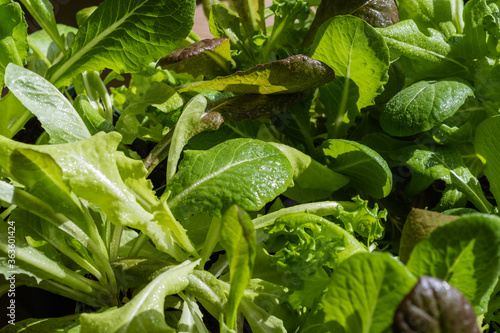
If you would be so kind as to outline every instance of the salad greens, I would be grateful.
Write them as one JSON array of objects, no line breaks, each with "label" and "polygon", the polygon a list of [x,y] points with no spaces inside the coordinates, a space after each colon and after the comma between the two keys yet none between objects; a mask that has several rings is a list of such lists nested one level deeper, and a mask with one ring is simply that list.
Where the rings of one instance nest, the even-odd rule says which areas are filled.
[{"label": "salad greens", "polygon": [[[275,0],[267,9],[263,0],[202,1],[213,38],[202,40],[192,30],[196,3],[192,0],[130,1],[105,0],[97,7],[84,8],[77,14],[78,28],[58,24],[48,0],[0,1],[0,289],[0,294],[11,306],[2,332],[38,331],[101,332],[407,332],[493,332],[500,329],[500,151],[500,3],[492,0],[339,0]],[[49,295],[70,298],[75,306],[54,318],[24,317],[14,309],[23,303],[17,290],[27,287],[42,289]],[[42,30],[28,34],[23,8],[34,17]]]}]

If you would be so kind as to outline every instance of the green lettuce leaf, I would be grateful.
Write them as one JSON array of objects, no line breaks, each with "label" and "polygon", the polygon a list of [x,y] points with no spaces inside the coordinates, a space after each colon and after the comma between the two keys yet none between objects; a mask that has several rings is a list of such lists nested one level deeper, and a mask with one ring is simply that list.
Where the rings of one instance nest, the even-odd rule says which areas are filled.
[{"label": "green lettuce leaf", "polygon": [[311,57],[325,63],[335,71],[336,79],[332,82],[320,88],[320,99],[324,105],[327,113],[327,130],[330,138],[341,138],[347,133],[347,128],[354,124],[354,120],[360,113],[360,109],[374,104],[374,98],[383,91],[383,86],[388,82],[389,58],[389,50],[381,34],[361,19],[351,16],[337,16],[326,22],[319,30],[310,51]]},{"label": "green lettuce leaf", "polygon": [[268,202],[286,190],[293,183],[293,171],[289,161],[280,150],[269,144],[261,141],[249,139],[232,139],[224,142],[207,151],[184,151],[184,159],[180,162],[179,170],[167,187],[171,192],[168,203],[176,217],[182,219],[192,214],[203,212],[217,216],[221,216],[221,212],[233,204],[237,204],[243,209],[250,211],[259,210]]},{"label": "green lettuce leaf", "polygon": [[349,182],[349,178],[341,174],[334,171],[314,160],[310,156],[303,153],[296,149],[286,145],[281,144],[271,143],[282,151],[286,155],[290,162],[294,171],[294,185],[285,192],[284,195],[294,200],[301,202],[306,202],[315,201],[327,198],[333,192],[343,187]]},{"label": "green lettuce leaf", "polygon": [[90,137],[90,133],[79,115],[65,96],[49,82],[42,77],[31,71],[10,63],[6,70],[5,77],[5,83],[16,97],[21,101],[26,108],[36,115],[51,138],[51,143],[65,143],[78,141],[86,139]]},{"label": "green lettuce leaf", "polygon": [[230,288],[226,310],[226,325],[231,329],[235,329],[237,323],[236,318],[238,307],[252,275],[256,252],[256,234],[248,214],[236,205],[232,205],[229,209],[225,211],[222,217],[222,223],[220,233],[220,241],[222,246],[225,250],[228,257],[230,277]]},{"label": "green lettuce leaf", "polygon": [[178,293],[185,289],[189,283],[188,276],[199,262],[185,262],[164,272],[146,286],[126,304],[120,308],[113,308],[101,313],[85,313],[80,316],[81,328],[81,332],[136,332],[140,331],[157,332],[176,332],[166,324],[164,316],[164,302],[166,296]]},{"label": "green lettuce leaf", "polygon": [[9,63],[13,63],[19,66],[23,66],[28,53],[27,24],[24,18],[24,14],[20,4],[10,0],[0,0],[0,20],[2,23],[0,30],[0,88],[3,88],[4,84],[4,76],[6,68]]},{"label": "green lettuce leaf", "polygon": [[144,65],[154,61],[174,50],[177,46],[188,34],[193,24],[195,2],[191,0],[178,0],[174,1],[166,0],[147,0],[139,2],[129,1],[106,0],[100,5],[80,28],[68,53],[61,61],[51,68],[47,74],[48,80],[58,87],[65,86],[76,74],[91,70],[98,71],[108,67],[117,72],[138,72]]},{"label": "green lettuce leaf", "polygon": [[498,280],[500,273],[500,218],[492,215],[476,214],[463,216],[436,229],[428,239],[422,241],[415,246],[407,265],[408,269],[417,276],[433,276],[445,280],[460,291],[471,302],[477,315],[486,313],[490,296]]},{"label": "green lettuce leaf", "polygon": [[398,305],[415,284],[416,280],[405,267],[386,254],[365,253],[354,255],[343,263],[332,275],[328,289],[318,309],[308,321],[302,332],[337,332],[352,333],[367,332],[380,333],[385,332],[391,327],[395,311]]}]

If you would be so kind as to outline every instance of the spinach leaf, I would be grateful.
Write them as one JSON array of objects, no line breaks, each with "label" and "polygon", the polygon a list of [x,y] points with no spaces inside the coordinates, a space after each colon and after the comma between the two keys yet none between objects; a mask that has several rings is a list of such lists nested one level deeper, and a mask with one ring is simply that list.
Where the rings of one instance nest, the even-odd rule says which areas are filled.
[{"label": "spinach leaf", "polygon": [[65,86],[75,75],[85,71],[109,68],[117,72],[137,72],[145,65],[173,51],[176,47],[188,34],[193,24],[194,6],[194,1],[188,0],[169,1],[165,0],[158,1],[148,0],[139,2],[129,1],[106,0],[100,5],[80,28],[68,53],[62,60],[51,68],[47,74],[47,79],[57,87]]},{"label": "spinach leaf", "polygon": [[477,315],[483,314],[487,311],[488,301],[500,274],[500,218],[491,215],[479,214],[472,214],[463,216],[436,229],[428,239],[422,241],[415,246],[407,265],[408,269],[417,276],[433,276],[445,280],[464,294],[467,299],[471,302]]},{"label": "spinach leaf", "polygon": [[318,32],[311,48],[311,57],[320,60],[329,66],[335,71],[336,79],[332,82],[320,88],[320,100],[324,104],[327,115],[327,130],[330,138],[340,138],[346,134],[349,127],[354,125],[354,120],[360,113],[360,109],[374,104],[374,98],[383,91],[383,86],[388,80],[389,58],[389,50],[382,36],[365,22],[357,17],[347,16],[340,16],[327,21]]},{"label": "spinach leaf", "polygon": [[195,213],[205,212],[217,216],[221,216],[221,212],[233,204],[237,204],[243,209],[251,211],[259,210],[268,202],[283,192],[292,184],[293,170],[286,156],[277,148],[271,145],[260,141],[248,139],[232,139],[224,142],[207,151],[185,151],[177,173],[167,187],[171,192],[168,203],[175,215],[181,219]]},{"label": "spinach leaf", "polygon": [[389,101],[383,111],[380,118],[380,123],[383,129],[388,133],[394,136],[408,136],[429,130],[454,115],[465,102],[467,98],[473,96],[473,91],[471,86],[463,80],[452,78],[437,80],[422,80],[402,90]]},{"label": "spinach leaf", "polygon": [[419,193],[430,185],[434,180],[441,179],[447,184],[453,185],[467,196],[468,200],[473,203],[476,208],[482,212],[488,213],[492,211],[493,207],[486,198],[479,182],[465,165],[459,151],[453,147],[442,147],[412,146],[397,150],[391,154],[392,158],[400,161],[411,167],[414,173],[411,180],[406,189],[406,193],[411,196]]}]

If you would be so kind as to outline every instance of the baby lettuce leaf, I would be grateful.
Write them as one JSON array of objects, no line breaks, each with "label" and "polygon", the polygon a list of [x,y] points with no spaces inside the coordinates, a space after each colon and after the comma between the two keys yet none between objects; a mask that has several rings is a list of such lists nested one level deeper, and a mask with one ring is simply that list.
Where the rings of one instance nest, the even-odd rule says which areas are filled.
[{"label": "baby lettuce leaf", "polygon": [[59,33],[54,13],[54,9],[50,1],[46,0],[37,1],[35,0],[20,0],[32,16],[44,31],[49,35],[51,39],[57,46],[61,52],[65,52],[65,40],[64,36]]},{"label": "baby lettuce leaf", "polygon": [[91,134],[91,136],[101,131],[103,131],[107,133],[115,130],[112,124],[109,123],[97,110],[93,108],[87,96],[82,94],[76,97],[73,104],[75,109]]},{"label": "baby lettuce leaf", "polygon": [[260,209],[268,202],[286,190],[293,182],[293,170],[286,156],[277,148],[265,142],[249,139],[233,139],[220,144],[206,151],[184,151],[184,159],[180,162],[179,170],[167,187],[171,192],[168,203],[176,217],[183,219],[189,215],[203,212],[220,217],[222,212],[233,204],[237,204],[243,209],[250,211],[255,211]]},{"label": "baby lettuce leaf", "polygon": [[312,58],[317,59],[325,63],[335,71],[336,79],[332,82],[320,88],[320,100],[324,104],[327,115],[327,127],[330,138],[339,138],[345,135],[348,127],[353,125],[354,118],[359,115],[362,108],[374,104],[374,98],[383,91],[383,86],[388,80],[389,58],[389,50],[382,36],[367,23],[357,17],[349,16],[339,16],[327,21],[318,31],[310,52]]},{"label": "baby lettuce leaf", "polygon": [[248,284],[251,278],[256,254],[256,236],[254,228],[250,218],[248,214],[235,204],[225,211],[222,217],[222,222],[220,238],[221,245],[225,250],[228,257],[230,277],[230,288],[226,310],[226,325],[231,329],[235,330],[238,306],[244,294],[244,291]]},{"label": "baby lettuce leaf", "polygon": [[492,215],[478,214],[469,214],[461,217],[436,229],[429,237],[416,245],[407,264],[408,269],[417,276],[433,276],[445,280],[460,291],[471,302],[477,315],[486,314],[489,298],[500,276],[500,218]]},{"label": "baby lettuce leaf", "polygon": [[7,67],[5,75],[5,83],[10,90],[23,104],[26,108],[36,115],[51,138],[51,143],[65,143],[78,141],[86,139],[91,136],[89,131],[75,109],[65,96],[49,82],[42,77],[29,70],[28,70],[10,63]]},{"label": "baby lettuce leaf", "polygon": [[476,316],[470,302],[455,288],[451,286],[445,281],[432,277],[425,276],[420,278],[416,285],[401,303],[396,311],[392,328],[394,332],[445,332],[468,333],[478,333],[480,332],[477,322]]},{"label": "baby lettuce leaf", "polygon": [[471,86],[463,80],[456,78],[448,78],[440,80],[422,80],[402,90],[389,101],[383,111],[380,117],[380,123],[384,131],[394,136],[409,136],[429,130],[454,115],[469,97],[473,96],[473,91]]},{"label": "baby lettuce leaf", "polygon": [[265,32],[266,31],[264,10],[265,10],[265,0],[230,0],[230,2],[237,12],[241,20],[244,29],[248,37],[250,38],[260,31]]},{"label": "baby lettuce leaf", "polygon": [[386,254],[372,253],[361,253],[353,256],[348,259],[333,273],[326,293],[321,302],[321,306],[310,318],[301,332],[330,332],[353,333],[365,332],[380,333],[385,332],[390,328],[396,308],[401,301],[414,285],[416,280],[405,267]]},{"label": "baby lettuce leaf", "polygon": [[2,24],[0,31],[0,90],[4,85],[4,76],[6,68],[10,62],[22,67],[28,54],[27,24],[24,18],[23,10],[19,4],[10,0],[0,0],[0,20]]},{"label": "baby lettuce leaf", "polygon": [[335,269],[344,261],[355,253],[367,251],[366,247],[361,243],[350,233],[336,224],[316,215],[307,213],[292,213],[278,217],[271,228],[265,231],[270,236],[267,242],[272,243],[279,239],[286,240],[284,246],[280,249],[271,257],[271,261],[276,265],[279,271],[285,272],[302,280],[310,279],[323,265]]},{"label": "baby lettuce leaf", "polygon": [[322,146],[323,153],[329,161],[329,167],[336,172],[351,177],[350,186],[359,191],[361,191],[377,199],[385,197],[391,192],[392,186],[392,174],[387,163],[378,153],[364,145],[354,141],[342,140],[339,139],[335,140],[331,139],[324,142]]},{"label": "baby lettuce leaf", "polygon": [[178,293],[185,289],[189,283],[188,276],[199,262],[185,262],[166,271],[144,287],[143,289],[121,308],[113,308],[100,313],[85,313],[80,316],[81,328],[81,332],[136,332],[140,331],[157,332],[176,332],[166,324],[164,316],[164,302],[166,296]]},{"label": "baby lettuce leaf", "polygon": [[212,78],[218,75],[222,75],[229,74],[231,69],[231,56],[229,38],[215,38],[213,39],[207,39],[196,42],[183,49],[179,49],[158,61],[157,65],[164,69],[172,70],[178,73],[187,73],[196,78],[202,75],[207,78]]},{"label": "baby lettuce leaf", "polygon": [[237,93],[272,94],[279,93],[292,93],[306,91],[324,84],[333,80],[335,76],[334,72],[331,68],[320,61],[312,59],[304,55],[295,55],[284,59],[264,64],[259,64],[245,71],[239,71],[233,74],[227,76],[219,77],[209,81],[200,81],[186,84],[177,88],[177,92],[184,92],[192,90],[225,90]]},{"label": "baby lettuce leaf", "polygon": [[[60,167],[65,181],[76,195],[99,206],[113,224],[125,225],[142,231],[151,238],[158,248],[178,259],[182,259],[184,255],[179,251],[182,246],[190,253],[194,250],[182,227],[174,218],[165,203],[159,201],[154,194],[151,183],[146,178],[146,171],[141,161],[133,160],[116,151],[122,137],[116,132],[105,134],[101,132],[88,139],[70,144],[48,145],[28,145],[0,137],[0,166],[11,172],[9,160],[10,156],[16,148],[26,148],[49,154]],[[179,247],[176,242],[184,244]]]},{"label": "baby lettuce leaf", "polygon": [[282,144],[270,143],[278,148],[286,155],[290,162],[294,171],[294,185],[285,192],[284,195],[298,202],[307,202],[319,200],[327,198],[333,192],[338,190],[350,182],[348,177],[334,171],[314,160],[309,156],[292,147]]},{"label": "baby lettuce leaf", "polygon": [[2,117],[0,117],[0,134],[8,138],[12,138],[18,131],[22,129],[25,124],[31,116],[31,114],[24,106],[14,95],[12,92],[10,92],[0,99],[0,108],[2,111]]},{"label": "baby lettuce leaf", "polygon": [[161,110],[164,106],[168,111],[183,106],[182,100],[175,90],[165,83],[153,81],[144,93],[139,96],[132,96],[128,102],[127,107],[123,110],[121,115],[116,124],[116,129],[123,137],[122,141],[126,144],[130,144],[138,137],[145,140],[159,141],[162,137],[163,126],[158,124],[154,127],[148,128],[139,122],[139,117],[144,117],[148,107],[152,105],[159,108]]},{"label": "baby lettuce leaf", "polygon": [[402,262],[407,263],[416,244],[424,239],[428,238],[431,233],[437,228],[458,218],[458,216],[441,214],[436,212],[414,208],[411,210],[406,219],[403,230],[400,243],[399,257]]},{"label": "baby lettuce leaf", "polygon": [[152,62],[173,51],[182,40],[188,35],[193,23],[195,1],[189,0],[146,0],[139,2],[131,1],[106,0],[99,6],[80,28],[70,49],[65,57],[48,71],[47,78],[57,87],[65,86],[76,74],[91,70],[99,71],[105,68],[110,68],[117,72],[138,72],[144,65]]},{"label": "baby lettuce leaf", "polygon": [[428,187],[435,180],[439,179],[443,180],[446,184],[453,185],[467,196],[467,199],[481,212],[488,213],[493,210],[493,206],[488,202],[476,177],[474,177],[463,161],[461,154],[456,148],[444,146],[411,146],[396,150],[390,155],[392,159],[401,161],[412,169],[413,173],[412,178],[405,190],[406,194],[410,196],[416,195]]},{"label": "baby lettuce leaf", "polygon": [[500,130],[500,116],[494,116],[482,122],[477,128],[474,143],[474,147],[477,155],[484,162],[484,173],[487,177],[490,184],[490,190],[493,194],[497,204],[500,203],[500,176],[499,172],[500,168],[500,140],[498,134]]},{"label": "baby lettuce leaf", "polygon": [[207,104],[207,99],[200,94],[192,98],[186,105],[179,119],[176,124],[170,146],[167,165],[166,180],[167,184],[170,182],[177,170],[177,165],[183,149],[189,140],[195,133],[199,126],[201,116],[205,111]]}]

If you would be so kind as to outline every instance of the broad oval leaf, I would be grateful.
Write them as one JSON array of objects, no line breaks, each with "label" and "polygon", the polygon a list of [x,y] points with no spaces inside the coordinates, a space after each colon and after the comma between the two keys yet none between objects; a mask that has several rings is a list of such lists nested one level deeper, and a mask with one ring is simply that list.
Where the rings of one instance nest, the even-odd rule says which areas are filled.
[{"label": "broad oval leaf", "polygon": [[292,93],[305,91],[322,85],[334,79],[335,75],[334,71],[328,66],[320,61],[312,59],[304,55],[295,55],[284,59],[264,64],[260,64],[244,71],[239,71],[230,75],[216,78],[210,81],[203,81],[186,84],[178,88],[178,92],[184,92],[192,90],[225,90],[237,93],[272,94],[281,93]]},{"label": "broad oval leaf", "polygon": [[83,140],[91,137],[90,133],[82,119],[72,105],[64,95],[49,82],[37,74],[31,71],[13,64],[9,64],[6,71],[5,82],[9,89],[23,104],[28,109],[39,119],[43,127],[50,136],[51,143],[68,143]]},{"label": "broad oval leaf", "polygon": [[400,304],[396,311],[392,328],[394,332],[443,332],[466,333],[479,333],[476,316],[470,302],[455,288],[451,286],[446,282],[437,278],[425,276],[419,279],[416,285]]},{"label": "broad oval leaf", "polygon": [[438,228],[426,239],[417,244],[413,250],[407,265],[408,269],[417,276],[433,276],[445,280],[460,291],[471,302],[477,315],[481,315],[486,312],[490,296],[498,280],[500,273],[500,218],[492,215],[478,214],[472,214],[461,217]]},{"label": "broad oval leaf", "polygon": [[422,80],[404,89],[394,96],[387,104],[380,117],[380,123],[384,131],[394,136],[408,136],[429,130],[435,126],[440,124],[446,119],[454,115],[465,102],[469,96],[473,96],[473,91],[469,84],[462,80],[457,78],[449,78],[441,80]]},{"label": "broad oval leaf", "polygon": [[185,48],[176,50],[167,56],[159,60],[157,65],[164,69],[172,70],[178,73],[189,73],[195,78],[201,75],[211,78],[216,76],[230,73],[231,65],[231,55],[229,38],[215,38],[213,39],[206,39],[196,42]]},{"label": "broad oval leaf", "polygon": [[403,265],[386,254],[374,253],[360,253],[351,257],[341,264],[339,268],[333,273],[330,283],[322,301],[322,309],[313,315],[308,326],[300,332],[325,332],[354,333],[365,332],[378,333],[387,332],[391,325],[395,310],[401,301],[414,285],[416,280]]},{"label": "broad oval leaf", "polygon": [[336,140],[328,140],[323,143],[322,148],[324,155],[333,159],[329,166],[332,170],[350,177],[350,185],[357,190],[360,190],[373,197],[378,199],[388,196],[392,188],[392,174],[387,163],[378,153],[364,145],[354,141],[342,140],[338,139]]},{"label": "broad oval leaf", "polygon": [[499,135],[500,131],[500,116],[494,116],[482,122],[477,128],[474,143],[474,148],[476,153],[485,164],[484,167],[484,172],[488,179],[490,184],[490,190],[493,194],[498,205],[500,202],[500,175],[498,171],[500,168],[500,139]]},{"label": "broad oval leaf", "polygon": [[47,74],[47,78],[58,87],[64,86],[72,77],[81,72],[93,70],[98,71],[108,67],[117,72],[130,72],[139,71],[144,65],[157,60],[162,56],[173,51],[177,46],[188,34],[193,24],[195,1],[191,0],[149,0],[133,1],[105,0],[91,15],[80,28],[68,53],[61,61],[51,68]]},{"label": "broad oval leaf", "polygon": [[383,87],[388,81],[389,59],[389,50],[381,34],[367,23],[355,16],[338,16],[326,22],[318,32],[311,50],[311,57],[325,63],[335,71],[336,80],[320,88],[321,100],[324,105],[327,116],[327,128],[331,138],[337,138],[345,135],[348,127],[352,125],[354,118],[358,116],[362,108],[374,104],[374,98],[383,91]]},{"label": "broad oval leaf", "polygon": [[233,139],[220,144],[206,151],[185,151],[177,173],[172,180],[167,188],[171,193],[168,203],[174,215],[181,219],[193,214],[202,212],[221,217],[221,212],[233,204],[235,204],[248,211],[260,210],[265,204],[286,190],[293,182],[293,170],[286,156],[277,148],[265,142],[249,139]]}]

